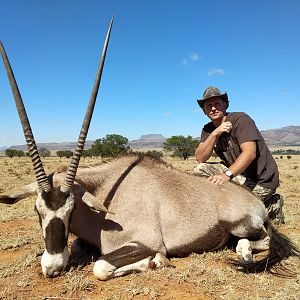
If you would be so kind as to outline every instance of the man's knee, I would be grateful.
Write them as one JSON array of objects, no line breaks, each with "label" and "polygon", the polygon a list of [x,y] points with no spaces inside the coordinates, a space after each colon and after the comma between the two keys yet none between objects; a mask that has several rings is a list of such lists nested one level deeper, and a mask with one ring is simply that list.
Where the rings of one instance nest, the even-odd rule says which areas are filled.
[{"label": "man's knee", "polygon": [[254,188],[253,187],[252,192],[256,195],[266,204],[268,201],[272,196],[275,192],[275,190],[270,189],[263,187],[258,184],[256,184]]},{"label": "man's knee", "polygon": [[204,162],[206,163],[200,163],[196,166],[194,168],[194,174],[201,176],[211,176],[219,174],[223,172],[227,169],[223,164],[219,163],[210,163]]},{"label": "man's knee", "polygon": [[194,174],[202,176],[208,176],[207,173],[206,169],[207,171],[207,163],[199,163],[199,164],[195,166],[193,170]]}]

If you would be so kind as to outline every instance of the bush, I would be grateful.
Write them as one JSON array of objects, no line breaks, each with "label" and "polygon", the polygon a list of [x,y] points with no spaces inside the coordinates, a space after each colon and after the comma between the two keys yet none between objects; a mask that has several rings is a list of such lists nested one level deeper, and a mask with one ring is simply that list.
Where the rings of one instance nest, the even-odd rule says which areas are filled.
[{"label": "bush", "polygon": [[59,158],[63,157],[70,158],[73,154],[73,152],[69,150],[60,150],[56,151],[57,156],[61,157]]},{"label": "bush", "polygon": [[174,156],[182,157],[185,161],[189,156],[194,155],[196,149],[199,143],[199,141],[194,139],[190,136],[185,137],[181,135],[177,136],[173,136],[165,141],[163,146],[164,150],[168,151],[173,158]]},{"label": "bush", "polygon": [[145,155],[153,158],[159,159],[163,157],[163,153],[159,151],[154,150],[150,150],[146,152],[145,151]]}]

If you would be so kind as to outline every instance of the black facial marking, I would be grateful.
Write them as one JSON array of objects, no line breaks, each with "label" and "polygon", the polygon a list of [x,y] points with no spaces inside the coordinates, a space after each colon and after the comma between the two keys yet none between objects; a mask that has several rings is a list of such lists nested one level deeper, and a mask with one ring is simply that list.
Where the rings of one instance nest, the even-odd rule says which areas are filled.
[{"label": "black facial marking", "polygon": [[57,210],[65,205],[66,201],[69,196],[69,193],[65,193],[61,192],[59,188],[55,188],[48,192],[43,191],[42,193],[42,197],[45,201],[46,207],[54,211]]},{"label": "black facial marking", "polygon": [[46,235],[45,236],[45,243],[48,253],[53,254],[62,253],[67,244],[67,238],[65,235],[65,226],[63,222],[60,218],[54,217],[49,223],[46,228],[45,231]]},{"label": "black facial marking", "polygon": [[35,204],[34,209],[37,214],[39,219],[39,223],[42,228],[42,220],[41,215],[40,215],[36,206]]}]

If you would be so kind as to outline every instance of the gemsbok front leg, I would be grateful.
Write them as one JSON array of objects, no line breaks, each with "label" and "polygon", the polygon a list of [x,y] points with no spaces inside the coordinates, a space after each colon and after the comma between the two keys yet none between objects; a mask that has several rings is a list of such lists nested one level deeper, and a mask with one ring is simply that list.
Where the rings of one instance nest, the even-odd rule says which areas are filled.
[{"label": "gemsbok front leg", "polygon": [[141,272],[146,271],[150,269],[154,269],[164,267],[172,266],[171,262],[162,254],[154,251],[146,246],[136,242],[132,242],[112,252],[105,255],[101,256],[99,260],[95,263],[93,271],[95,276],[100,280],[107,280],[114,277],[118,277],[126,275],[132,273],[137,272]]}]

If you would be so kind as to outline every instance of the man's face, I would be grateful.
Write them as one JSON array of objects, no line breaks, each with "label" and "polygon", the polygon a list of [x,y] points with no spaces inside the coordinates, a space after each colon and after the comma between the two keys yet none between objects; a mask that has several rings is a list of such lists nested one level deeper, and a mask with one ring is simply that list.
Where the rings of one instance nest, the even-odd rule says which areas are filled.
[{"label": "man's face", "polygon": [[215,97],[205,101],[204,104],[203,108],[205,115],[207,115],[212,121],[220,119],[225,115],[226,111],[227,103],[221,98]]}]

